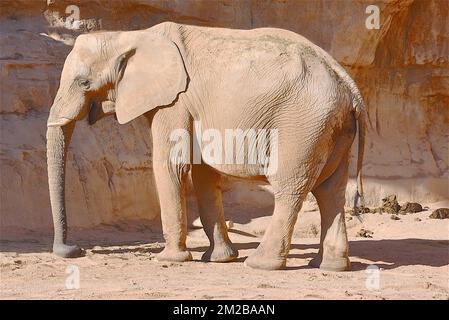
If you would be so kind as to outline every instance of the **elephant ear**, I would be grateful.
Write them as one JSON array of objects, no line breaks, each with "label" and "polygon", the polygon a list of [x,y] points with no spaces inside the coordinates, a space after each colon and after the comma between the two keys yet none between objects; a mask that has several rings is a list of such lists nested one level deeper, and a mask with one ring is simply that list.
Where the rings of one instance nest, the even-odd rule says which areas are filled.
[{"label": "elephant ear", "polygon": [[138,33],[131,43],[133,43],[128,50],[117,59],[117,67],[119,71],[119,75],[117,87],[115,108],[117,119],[120,124],[124,124],[149,111],[155,108],[172,104],[177,99],[178,94],[186,90],[188,81],[188,77],[181,54],[176,44],[167,38],[160,35],[148,34],[145,32],[136,32]]}]

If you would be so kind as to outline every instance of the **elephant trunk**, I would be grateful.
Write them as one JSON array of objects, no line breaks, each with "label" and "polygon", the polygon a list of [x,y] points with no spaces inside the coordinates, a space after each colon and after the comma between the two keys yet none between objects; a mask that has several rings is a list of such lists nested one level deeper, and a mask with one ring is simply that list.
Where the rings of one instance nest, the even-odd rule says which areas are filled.
[{"label": "elephant trunk", "polygon": [[54,236],[53,251],[56,255],[67,258],[72,257],[82,256],[83,250],[76,246],[70,246],[66,244],[67,232],[67,227],[65,201],[65,171],[67,151],[74,128],[74,121],[64,126],[49,126],[47,129],[47,155],[48,179],[51,207],[53,217],[54,231]]}]

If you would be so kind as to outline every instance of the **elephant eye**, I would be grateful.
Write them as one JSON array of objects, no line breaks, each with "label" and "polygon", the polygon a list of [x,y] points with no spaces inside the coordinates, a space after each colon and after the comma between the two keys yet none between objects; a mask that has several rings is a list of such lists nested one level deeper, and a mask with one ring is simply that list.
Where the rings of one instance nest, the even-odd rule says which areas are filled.
[{"label": "elephant eye", "polygon": [[91,83],[90,82],[88,79],[80,79],[78,80],[78,84],[81,88],[85,89],[89,89]]}]

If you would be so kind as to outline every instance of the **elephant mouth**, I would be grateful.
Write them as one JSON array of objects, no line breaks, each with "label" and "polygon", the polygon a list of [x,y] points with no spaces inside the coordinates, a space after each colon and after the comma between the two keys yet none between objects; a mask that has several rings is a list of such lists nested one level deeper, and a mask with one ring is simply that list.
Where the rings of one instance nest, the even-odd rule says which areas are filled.
[{"label": "elephant mouth", "polygon": [[115,112],[115,103],[114,101],[106,100],[101,103],[101,107],[104,113],[106,114],[110,114]]},{"label": "elephant mouth", "polygon": [[100,102],[96,101],[92,101],[89,107],[88,120],[88,124],[92,125],[104,117],[115,112],[115,102],[108,100]]}]

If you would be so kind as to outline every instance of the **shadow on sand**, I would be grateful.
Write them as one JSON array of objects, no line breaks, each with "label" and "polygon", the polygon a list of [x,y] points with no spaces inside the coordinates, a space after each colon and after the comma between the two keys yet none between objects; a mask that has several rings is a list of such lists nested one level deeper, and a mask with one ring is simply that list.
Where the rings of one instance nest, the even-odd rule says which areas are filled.
[{"label": "shadow on sand", "polygon": [[[352,262],[352,270],[364,270],[369,264],[374,264],[381,268],[392,269],[404,266],[420,265],[434,267],[439,267],[449,265],[449,240],[432,240],[407,238],[409,239],[392,239],[380,240],[372,239],[366,240],[350,241],[350,257],[352,261],[356,257],[367,262]],[[137,252],[144,253],[157,253],[161,251],[163,246],[163,238],[160,233],[140,232],[135,233],[127,232],[122,235],[123,232],[109,233],[101,237],[96,235],[79,233],[72,243],[78,244],[86,249],[91,249],[94,254],[117,254]],[[29,234],[19,240],[0,240],[0,252],[35,253],[51,252],[51,236],[47,235],[38,237],[37,235]],[[289,258],[310,259],[314,257],[319,248],[318,244],[292,244]],[[256,249],[260,241],[253,241],[254,237],[248,237],[249,242],[243,242],[235,243],[236,248],[241,251]],[[203,246],[190,248],[192,252],[204,252],[208,247]],[[289,264],[288,269],[299,269],[310,268],[306,266],[295,267]],[[242,262],[247,257],[240,252],[241,256],[235,262]],[[100,245],[102,248],[93,248]]]}]

